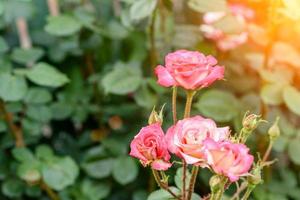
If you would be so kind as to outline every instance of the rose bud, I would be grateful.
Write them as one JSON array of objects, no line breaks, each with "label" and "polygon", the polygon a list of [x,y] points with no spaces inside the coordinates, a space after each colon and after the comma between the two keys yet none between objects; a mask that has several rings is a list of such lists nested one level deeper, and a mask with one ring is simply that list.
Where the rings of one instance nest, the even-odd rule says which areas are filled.
[{"label": "rose bud", "polygon": [[277,117],[276,120],[273,125],[269,128],[268,133],[268,134],[270,138],[270,139],[274,141],[276,139],[280,136],[280,129],[278,125],[279,119],[279,117]]}]

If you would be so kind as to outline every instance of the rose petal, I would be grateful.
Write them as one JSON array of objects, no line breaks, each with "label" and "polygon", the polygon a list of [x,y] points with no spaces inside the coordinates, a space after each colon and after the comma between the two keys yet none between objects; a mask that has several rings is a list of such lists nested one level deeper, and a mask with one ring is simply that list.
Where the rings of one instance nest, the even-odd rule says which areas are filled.
[{"label": "rose petal", "polygon": [[156,170],[166,170],[172,166],[173,165],[169,162],[168,162],[161,160],[156,160],[151,163],[151,167]]},{"label": "rose petal", "polygon": [[160,86],[168,87],[176,85],[176,84],[173,78],[170,74],[166,68],[160,65],[155,68],[155,74],[157,75],[158,79],[158,84],[162,85]]}]

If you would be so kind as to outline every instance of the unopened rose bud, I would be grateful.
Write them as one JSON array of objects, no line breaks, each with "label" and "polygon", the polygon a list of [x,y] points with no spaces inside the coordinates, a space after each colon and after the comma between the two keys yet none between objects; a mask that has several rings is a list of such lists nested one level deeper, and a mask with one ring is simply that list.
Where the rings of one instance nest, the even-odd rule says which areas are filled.
[{"label": "unopened rose bud", "polygon": [[271,140],[273,140],[277,139],[280,135],[280,129],[278,125],[279,119],[279,117],[277,117],[276,120],[273,125],[269,128],[268,133],[269,136]]},{"label": "unopened rose bud", "polygon": [[252,171],[251,175],[248,176],[248,183],[252,185],[257,185],[261,183],[262,183],[263,179],[262,181],[261,173],[261,169],[258,165],[257,167],[255,167]]},{"label": "unopened rose bud", "polygon": [[148,124],[150,125],[155,123],[159,123],[162,124],[163,122],[163,113],[162,115],[164,107],[165,106],[163,106],[160,111],[159,114],[155,111],[155,106],[153,109],[148,119]]},{"label": "unopened rose bud", "polygon": [[209,183],[211,190],[212,193],[214,193],[220,189],[221,187],[222,179],[219,175],[215,175],[211,177]]},{"label": "unopened rose bud", "polygon": [[246,113],[243,120],[243,126],[245,129],[245,130],[250,132],[256,129],[260,122],[264,121],[262,120],[260,115],[256,115],[254,114],[246,115],[249,113]]}]

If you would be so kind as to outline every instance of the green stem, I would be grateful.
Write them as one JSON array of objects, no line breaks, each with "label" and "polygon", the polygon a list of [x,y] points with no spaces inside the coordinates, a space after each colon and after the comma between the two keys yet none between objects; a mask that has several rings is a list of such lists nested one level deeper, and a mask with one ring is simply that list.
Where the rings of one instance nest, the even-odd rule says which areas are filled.
[{"label": "green stem", "polygon": [[271,152],[272,147],[274,142],[272,141],[274,140],[270,140],[268,147],[263,157],[262,162],[266,162]]},{"label": "green stem", "polygon": [[256,186],[250,185],[247,187],[247,189],[244,195],[241,200],[247,200],[250,196],[251,193],[255,187]]},{"label": "green stem", "polygon": [[186,198],[186,176],[187,168],[187,164],[184,159],[182,159],[183,165],[183,171],[182,184],[183,182],[182,186],[183,184],[182,189],[182,200],[185,200]]},{"label": "green stem", "polygon": [[195,184],[199,169],[199,167],[195,166],[193,166],[192,171],[191,178],[189,186],[188,195],[187,200],[190,200],[192,196],[193,191],[194,193],[194,188]]},{"label": "green stem", "polygon": [[175,86],[173,87],[172,96],[172,109],[173,119],[173,123],[175,124],[177,120],[177,110],[176,106],[177,100],[177,87]]},{"label": "green stem", "polygon": [[220,184],[219,187],[219,189],[215,190],[211,188],[211,193],[210,200],[221,200],[222,197],[225,190],[225,186],[226,184],[228,179],[225,177],[221,177],[221,180],[219,184]]},{"label": "green stem", "polygon": [[165,190],[172,195],[175,199],[180,200],[181,200],[180,197],[179,197],[169,188],[167,184],[161,182],[161,178],[158,171],[157,171],[153,169],[152,168],[153,175],[159,187]]},{"label": "green stem", "polygon": [[185,106],[184,118],[186,118],[190,117],[190,113],[193,99],[193,95],[194,96],[196,92],[192,90],[187,90],[186,94],[187,93],[186,105]]}]

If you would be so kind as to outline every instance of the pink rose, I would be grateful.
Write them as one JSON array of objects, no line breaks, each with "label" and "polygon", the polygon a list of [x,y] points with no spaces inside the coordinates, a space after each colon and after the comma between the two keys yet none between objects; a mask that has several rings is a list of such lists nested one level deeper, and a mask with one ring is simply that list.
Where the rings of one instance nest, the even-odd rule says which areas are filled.
[{"label": "pink rose", "polygon": [[[203,32],[205,37],[207,38],[215,41],[218,48],[222,51],[227,51],[235,48],[245,43],[248,39],[248,32],[244,31],[240,33],[232,34],[227,34],[225,33],[221,30],[213,26],[215,25],[213,24],[220,20],[226,16],[226,12],[208,12],[203,15],[203,20],[204,24],[200,26],[201,31]],[[246,27],[247,23],[246,25],[247,20],[251,20],[254,16],[254,11],[242,5],[238,4],[232,4],[228,6],[231,13],[236,19],[239,23],[242,26]]]},{"label": "pink rose", "polygon": [[193,90],[202,88],[207,87],[217,80],[223,79],[224,75],[224,67],[216,66],[217,60],[212,56],[206,56],[202,53],[195,51],[180,50],[168,54],[165,59],[165,67],[160,65],[156,67],[155,72],[158,78],[158,83],[163,86],[167,87],[174,86],[180,86],[188,90]]},{"label": "pink rose", "polygon": [[206,154],[207,162],[215,172],[215,173],[224,175],[229,178],[231,182],[237,181],[241,175],[242,176],[247,175],[247,173],[250,169],[252,165],[254,158],[253,156],[249,154],[249,150],[244,144],[240,144],[232,143],[228,141],[218,142],[214,141],[211,139],[207,139],[204,143]]},{"label": "pink rose", "polygon": [[168,147],[169,151],[175,154],[179,157],[184,159],[188,164],[205,165],[205,159],[203,141],[209,138],[215,141],[222,141],[226,139],[229,135],[229,128],[227,127],[222,128],[218,128],[213,120],[209,119],[202,118],[201,116],[195,116],[195,117],[183,119],[184,120],[179,120],[176,124],[169,128],[166,135],[166,139],[168,143]]},{"label": "pink rose", "polygon": [[167,144],[164,133],[159,123],[155,123],[147,126],[141,129],[139,133],[135,136],[130,145],[131,150],[130,152],[130,156],[140,159],[140,162],[145,166],[150,164],[153,169],[160,170],[166,170],[171,166],[170,159],[170,155],[167,149]]}]

